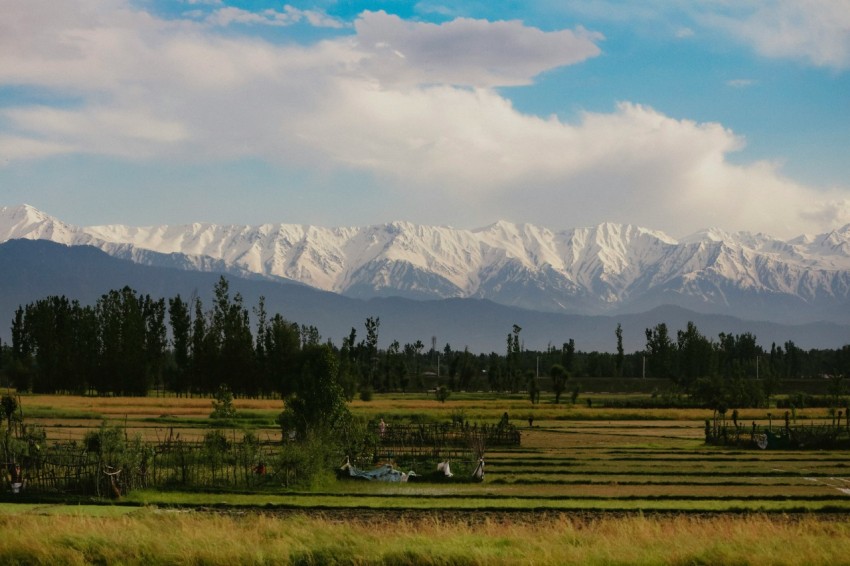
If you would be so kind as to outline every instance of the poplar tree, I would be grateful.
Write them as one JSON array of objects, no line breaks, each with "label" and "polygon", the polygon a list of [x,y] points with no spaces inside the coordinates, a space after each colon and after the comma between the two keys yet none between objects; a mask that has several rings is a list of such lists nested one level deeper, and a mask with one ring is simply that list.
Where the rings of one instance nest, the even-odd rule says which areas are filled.
[{"label": "poplar tree", "polygon": [[192,324],[189,304],[183,300],[179,295],[169,300],[169,321],[172,333],[171,339],[174,365],[168,375],[167,387],[178,394],[188,393],[189,389],[191,365],[190,353],[192,337]]}]

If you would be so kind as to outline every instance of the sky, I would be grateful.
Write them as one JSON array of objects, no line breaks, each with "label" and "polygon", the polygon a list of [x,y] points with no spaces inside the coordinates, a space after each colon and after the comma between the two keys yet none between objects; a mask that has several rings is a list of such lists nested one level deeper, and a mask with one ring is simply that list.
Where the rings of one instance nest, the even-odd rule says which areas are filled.
[{"label": "sky", "polygon": [[289,3],[253,0],[0,0],[0,207],[27,203],[72,224],[310,224],[324,226],[359,226],[399,221],[473,229],[503,220],[560,230],[609,222],[640,225],[680,238],[706,228],[764,233],[785,238],[830,231],[850,223],[850,7],[847,0],[657,0],[403,1],[317,0]]}]

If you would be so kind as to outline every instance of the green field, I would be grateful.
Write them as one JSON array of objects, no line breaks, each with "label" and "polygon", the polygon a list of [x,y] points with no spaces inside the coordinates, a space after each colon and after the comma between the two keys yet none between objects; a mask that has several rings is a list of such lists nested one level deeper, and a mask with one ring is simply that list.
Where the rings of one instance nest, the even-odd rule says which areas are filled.
[{"label": "green field", "polygon": [[[29,500],[6,495],[1,509],[0,563],[43,563],[229,563],[515,563],[645,563],[733,563],[776,564],[847,563],[850,559],[850,457],[846,451],[789,451],[707,447],[702,428],[709,412],[696,410],[612,409],[542,403],[534,407],[525,399],[479,395],[457,395],[444,405],[424,395],[377,396],[371,403],[353,402],[353,413],[374,420],[448,420],[461,414],[470,421],[495,422],[506,410],[523,433],[520,447],[486,450],[486,480],[482,483],[422,483],[390,484],[335,480],[330,474],[310,489],[288,490],[269,482],[258,489],[234,492],[137,490],[113,501],[74,500],[73,506],[54,497]],[[107,421],[154,440],[176,431],[201,437],[209,425],[210,399],[140,398],[133,399],[25,396],[21,398],[27,420],[45,426],[49,438],[78,439]],[[272,441],[281,435],[272,424],[280,401],[236,400],[239,417],[232,425],[234,435],[248,429]],[[767,424],[767,410],[746,410],[741,419]],[[825,410],[812,410],[797,415],[814,423],[829,418]]]}]

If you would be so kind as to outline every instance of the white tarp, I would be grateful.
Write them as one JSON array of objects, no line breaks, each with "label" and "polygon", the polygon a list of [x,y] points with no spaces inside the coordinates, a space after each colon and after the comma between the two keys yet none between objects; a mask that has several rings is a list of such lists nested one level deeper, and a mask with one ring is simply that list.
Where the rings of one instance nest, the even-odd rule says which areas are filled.
[{"label": "white tarp", "polygon": [[346,462],[341,469],[346,470],[347,468],[350,477],[364,479],[372,481],[395,482],[399,482],[403,483],[407,481],[410,476],[416,476],[415,472],[411,471],[405,473],[395,469],[389,464],[380,467],[372,470],[362,470]]}]

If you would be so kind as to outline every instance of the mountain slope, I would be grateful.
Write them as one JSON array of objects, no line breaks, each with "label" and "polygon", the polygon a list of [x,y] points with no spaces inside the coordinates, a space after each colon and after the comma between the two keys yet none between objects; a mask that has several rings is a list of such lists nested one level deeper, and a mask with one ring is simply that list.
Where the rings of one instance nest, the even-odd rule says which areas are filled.
[{"label": "mountain slope", "polygon": [[0,241],[16,238],[44,239],[69,245],[92,245],[110,254],[144,264],[301,282],[312,287],[357,298],[400,297],[419,299],[478,298],[527,309],[575,314],[618,314],[638,312],[669,304],[706,313],[731,314],[744,318],[782,322],[810,322],[822,320],[850,323],[850,225],[830,233],[784,241],[760,234],[729,233],[714,229],[700,232],[678,241],[660,232],[634,226],[607,223],[592,227],[555,232],[541,227],[500,222],[479,230],[464,230],[399,222],[359,228],[325,228],[295,225],[227,226],[208,224],[142,227],[112,226],[75,227],[25,206],[0,208]]},{"label": "mountain slope", "polygon": [[[381,348],[396,338],[403,344],[420,340],[427,345],[436,336],[439,348],[448,343],[457,348],[469,347],[472,352],[504,351],[506,337],[515,323],[522,328],[521,338],[528,349],[545,349],[550,345],[557,347],[572,338],[580,350],[614,351],[616,344],[614,332],[618,323],[622,324],[626,351],[637,351],[645,346],[644,330],[661,322],[667,323],[673,334],[692,320],[706,336],[715,337],[721,332],[737,334],[751,331],[765,347],[790,340],[804,348],[835,348],[850,343],[850,326],[825,323],[794,325],[745,321],[729,316],[705,315],[675,307],[663,307],[644,313],[613,317],[572,315],[538,312],[500,305],[488,300],[473,299],[415,300],[396,298],[354,299],[297,284],[268,280],[245,279],[229,276],[231,292],[242,294],[245,306],[250,309],[258,304],[259,297],[263,295],[268,313],[280,313],[290,321],[316,326],[324,337],[338,344],[354,328],[362,339],[366,317],[379,317]],[[45,241],[13,240],[0,245],[0,339],[10,340],[11,321],[17,307],[53,295],[62,295],[93,305],[102,294],[128,285],[140,293],[169,299],[179,293],[185,300],[197,295],[209,309],[218,274],[140,265],[112,257],[97,249],[85,246],[67,246]]]}]

